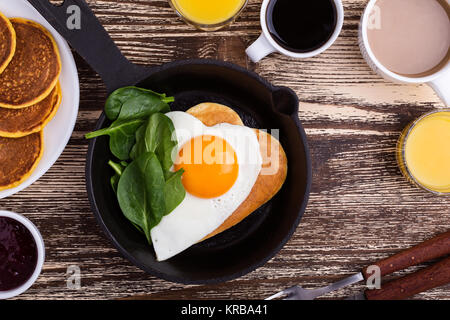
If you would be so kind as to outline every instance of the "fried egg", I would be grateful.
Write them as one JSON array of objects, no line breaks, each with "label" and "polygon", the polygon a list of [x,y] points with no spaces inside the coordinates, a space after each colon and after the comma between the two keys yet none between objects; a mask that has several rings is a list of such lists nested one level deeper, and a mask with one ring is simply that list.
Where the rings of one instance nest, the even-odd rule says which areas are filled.
[{"label": "fried egg", "polygon": [[197,243],[219,227],[240,205],[249,195],[257,179],[262,167],[262,160],[258,140],[254,130],[247,127],[228,124],[219,124],[212,127],[208,127],[195,117],[185,112],[170,112],[166,114],[173,122],[178,145],[173,155],[174,163],[174,171],[183,169],[182,183],[186,191],[186,196],[182,203],[169,214],[162,219],[160,223],[151,230],[151,237],[158,261],[166,260],[176,255]]}]

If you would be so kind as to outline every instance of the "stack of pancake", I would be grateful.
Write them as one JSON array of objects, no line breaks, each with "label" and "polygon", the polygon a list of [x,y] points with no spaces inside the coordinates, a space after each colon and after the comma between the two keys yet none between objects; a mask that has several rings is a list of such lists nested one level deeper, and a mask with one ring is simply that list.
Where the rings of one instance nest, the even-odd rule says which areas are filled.
[{"label": "stack of pancake", "polygon": [[0,163],[0,190],[16,187],[29,177],[42,157],[43,151],[43,129],[57,112],[62,98],[61,88],[58,81],[61,70],[61,63],[58,47],[49,31],[36,22],[20,18],[9,19],[0,13]]}]

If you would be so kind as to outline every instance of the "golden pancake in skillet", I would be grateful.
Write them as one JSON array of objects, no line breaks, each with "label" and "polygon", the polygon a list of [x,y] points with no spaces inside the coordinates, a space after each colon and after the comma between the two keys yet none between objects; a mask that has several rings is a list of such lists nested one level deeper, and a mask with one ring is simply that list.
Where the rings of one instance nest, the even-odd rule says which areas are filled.
[{"label": "golden pancake in skillet", "polygon": [[43,151],[43,134],[42,131],[19,138],[10,138],[0,137],[0,161],[2,165],[0,167],[0,190],[2,190],[16,187],[28,178],[34,170],[42,157]]},{"label": "golden pancake in skillet", "polygon": [[232,109],[226,106],[220,104],[214,103],[201,103],[189,109],[187,112],[201,121],[207,126],[213,126],[219,123],[226,123],[243,126],[244,125],[239,115]]},{"label": "golden pancake in skillet", "polygon": [[16,48],[16,34],[14,29],[11,23],[8,18],[6,18],[0,11],[0,72],[1,74],[8,65],[12,59],[14,55]]},{"label": "golden pancake in skillet", "polygon": [[0,108],[0,136],[13,138],[22,137],[29,134],[41,131],[54,116],[60,105],[62,96],[59,82],[53,90],[45,99],[38,103],[29,107],[18,109],[14,109]]},{"label": "golden pancake in skillet", "polygon": [[13,58],[9,64],[0,76],[0,107],[9,108],[24,108],[35,104],[47,97],[56,85],[61,71],[61,64],[59,51],[55,42],[50,33],[43,27],[37,23],[32,21],[20,18],[14,18],[10,20],[16,32],[16,50]]},{"label": "golden pancake in skillet", "polygon": [[[214,236],[226,230],[239,223],[249,215],[271,199],[280,190],[286,179],[287,173],[287,157],[279,141],[266,132],[254,128],[260,145],[260,150],[263,161],[262,169],[248,197],[220,227],[203,239],[205,240]],[[225,106],[212,103],[197,105],[186,112],[191,114],[201,121],[206,125],[211,126],[222,123],[229,123],[235,125],[242,125],[242,121],[238,115],[230,108]]]}]

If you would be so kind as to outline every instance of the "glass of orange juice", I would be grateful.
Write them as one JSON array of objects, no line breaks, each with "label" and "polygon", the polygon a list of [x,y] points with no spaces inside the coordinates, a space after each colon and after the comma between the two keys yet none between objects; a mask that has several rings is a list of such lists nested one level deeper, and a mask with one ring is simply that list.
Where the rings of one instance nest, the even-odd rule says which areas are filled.
[{"label": "glass of orange juice", "polygon": [[222,28],[232,23],[242,11],[245,7],[248,1],[249,0],[168,0],[172,7],[177,13],[181,17],[189,24],[201,30],[210,31],[214,31]]},{"label": "glass of orange juice", "polygon": [[435,194],[442,195],[450,195],[450,109],[441,109],[424,115],[409,125],[403,132],[399,140],[397,150],[397,158],[401,171],[411,182],[424,189]]}]

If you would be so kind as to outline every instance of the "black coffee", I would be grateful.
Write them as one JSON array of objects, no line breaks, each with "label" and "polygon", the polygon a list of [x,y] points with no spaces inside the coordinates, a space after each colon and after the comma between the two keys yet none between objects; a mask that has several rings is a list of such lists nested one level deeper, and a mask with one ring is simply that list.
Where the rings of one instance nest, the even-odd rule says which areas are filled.
[{"label": "black coffee", "polygon": [[331,37],[336,27],[337,21],[337,11],[333,0],[272,0],[268,5],[266,17],[268,29],[274,40],[283,47],[291,51],[302,53],[313,51],[324,45]]}]

